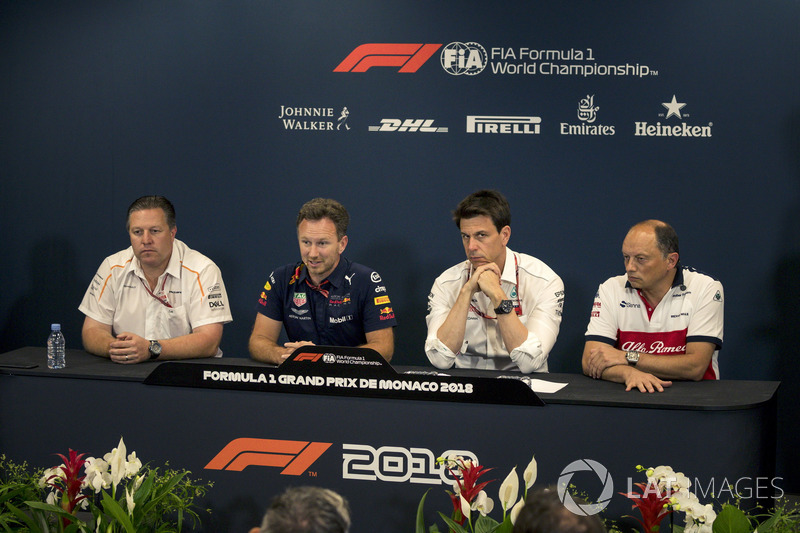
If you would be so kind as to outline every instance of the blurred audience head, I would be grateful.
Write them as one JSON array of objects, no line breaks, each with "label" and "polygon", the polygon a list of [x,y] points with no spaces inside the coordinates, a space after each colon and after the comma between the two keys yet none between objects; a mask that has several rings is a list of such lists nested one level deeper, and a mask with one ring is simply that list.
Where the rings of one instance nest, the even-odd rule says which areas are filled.
[{"label": "blurred audience head", "polygon": [[260,528],[253,528],[250,533],[348,533],[350,525],[350,512],[348,502],[341,496],[332,490],[316,487],[290,487],[284,492],[274,498],[264,517]]},{"label": "blurred audience head", "polygon": [[[524,505],[515,522],[513,533],[605,533],[605,527],[597,515],[587,516],[576,514],[566,508],[560,499],[555,486],[536,490],[529,494]],[[578,504],[585,503],[578,499],[574,499]]]}]

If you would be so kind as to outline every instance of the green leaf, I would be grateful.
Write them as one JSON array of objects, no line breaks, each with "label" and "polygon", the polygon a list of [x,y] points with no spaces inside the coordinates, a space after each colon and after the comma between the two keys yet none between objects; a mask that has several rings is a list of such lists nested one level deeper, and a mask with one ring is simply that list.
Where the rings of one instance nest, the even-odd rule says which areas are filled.
[{"label": "green leaf", "polygon": [[482,515],[476,520],[474,529],[475,533],[494,533],[501,524],[495,520],[487,516]]},{"label": "green leaf", "polygon": [[425,528],[423,512],[424,505],[426,498],[428,494],[431,489],[428,489],[423,495],[418,505],[416,517],[416,522],[415,533],[425,533]]},{"label": "green leaf", "polygon": [[126,511],[122,509],[122,508],[118,502],[105,492],[103,492],[103,501],[102,505],[104,511],[112,516],[124,529],[128,533],[136,533],[136,530],[131,522],[129,517]]},{"label": "green leaf", "polygon": [[495,533],[512,533],[514,525],[511,521],[510,514],[505,517],[504,522],[499,525],[495,531]]},{"label": "green leaf", "polygon": [[758,526],[758,529],[762,532],[766,532],[770,531],[781,518],[781,511],[777,510],[776,514],[771,515],[770,518],[765,521]]},{"label": "green leaf", "polygon": [[7,503],[6,505],[8,509],[24,523],[26,524],[32,533],[41,532],[41,529],[37,527],[33,520],[22,511],[10,503]]},{"label": "green leaf", "polygon": [[448,526],[457,533],[469,533],[464,527],[453,520],[451,518],[440,512],[438,513],[443,519]]},{"label": "green leaf", "polygon": [[139,488],[134,495],[134,502],[138,505],[148,499],[152,491],[156,476],[156,474],[149,474],[142,483]]},{"label": "green leaf", "polygon": [[85,526],[86,524],[78,519],[77,517],[58,506],[36,501],[26,501],[25,503],[28,507],[56,515],[58,517],[65,518],[79,525]]},{"label": "green leaf", "polygon": [[732,505],[724,504],[723,508],[714,521],[712,528],[713,533],[751,533],[753,529],[752,525],[743,511]]}]

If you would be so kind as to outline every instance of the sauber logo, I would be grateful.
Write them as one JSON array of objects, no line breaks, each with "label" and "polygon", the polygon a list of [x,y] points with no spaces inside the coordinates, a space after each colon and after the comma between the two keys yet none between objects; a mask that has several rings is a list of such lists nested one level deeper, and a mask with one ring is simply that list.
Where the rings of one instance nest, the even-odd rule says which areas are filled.
[{"label": "sauber logo", "polygon": [[440,48],[441,44],[382,43],[381,43],[369,43],[358,46],[332,71],[337,72],[365,72],[372,67],[386,66],[391,67],[400,67],[399,72],[404,73],[414,73]]},{"label": "sauber logo", "polygon": [[333,443],[265,439],[249,438],[239,438],[230,442],[206,465],[205,469],[240,471],[251,465],[283,468],[280,475],[302,475]]}]

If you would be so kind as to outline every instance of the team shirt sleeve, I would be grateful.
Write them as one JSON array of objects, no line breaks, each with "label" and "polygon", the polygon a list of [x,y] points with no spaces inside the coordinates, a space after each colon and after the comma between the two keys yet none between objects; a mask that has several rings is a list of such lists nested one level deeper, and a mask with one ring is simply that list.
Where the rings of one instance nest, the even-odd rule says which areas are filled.
[{"label": "team shirt sleeve", "polygon": [[397,324],[391,300],[386,287],[381,277],[377,272],[371,271],[361,305],[363,329],[365,333],[396,326]]},{"label": "team shirt sleeve", "polygon": [[440,369],[449,369],[455,364],[457,354],[451,351],[437,336],[437,332],[446,319],[455,302],[452,295],[442,288],[440,278],[436,278],[428,298],[428,312],[426,319],[428,330],[425,346],[426,355],[433,366]]},{"label": "team shirt sleeve", "polygon": [[183,272],[183,276],[189,275],[192,282],[189,300],[184,299],[184,303],[192,329],[205,325],[217,323],[225,324],[232,321],[229,301],[220,270],[212,261],[199,272],[195,272],[185,267],[188,272]]},{"label": "team shirt sleeve", "polygon": [[529,373],[544,369],[550,352],[555,344],[560,327],[562,316],[564,297],[564,285],[560,277],[556,276],[537,294],[526,297],[527,301],[535,301],[536,305],[533,311],[529,313],[525,325],[528,330],[528,335],[526,340],[509,354],[512,360],[523,373]]},{"label": "team shirt sleeve", "polygon": [[616,344],[619,329],[617,317],[615,310],[615,303],[607,282],[600,285],[594,300],[589,322],[585,336],[585,340],[603,342],[612,345]]},{"label": "team shirt sleeve", "polygon": [[[112,325],[116,306],[112,276],[112,265],[108,258],[103,261],[98,269],[89,286],[78,309],[85,315],[103,324]],[[122,264],[117,267],[123,268]]]},{"label": "team shirt sleeve", "polygon": [[284,296],[286,288],[282,278],[282,268],[270,273],[264,285],[261,290],[256,306],[256,310],[267,317],[277,321],[284,322],[283,309]]},{"label": "team shirt sleeve", "polygon": [[706,289],[697,301],[698,307],[694,312],[687,330],[686,342],[708,342],[716,345],[718,349],[722,349],[724,309],[724,293],[722,284],[715,279]]}]

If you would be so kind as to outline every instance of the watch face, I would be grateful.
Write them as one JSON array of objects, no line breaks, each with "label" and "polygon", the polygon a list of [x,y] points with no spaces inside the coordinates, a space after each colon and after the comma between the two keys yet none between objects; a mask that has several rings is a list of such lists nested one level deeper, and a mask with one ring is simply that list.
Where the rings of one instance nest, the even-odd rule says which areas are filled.
[{"label": "watch face", "polygon": [[503,300],[496,310],[497,313],[506,314],[510,313],[513,309],[513,302],[510,300]]},{"label": "watch face", "polygon": [[161,346],[159,342],[157,341],[151,341],[150,346],[150,352],[158,356],[161,352]]}]

